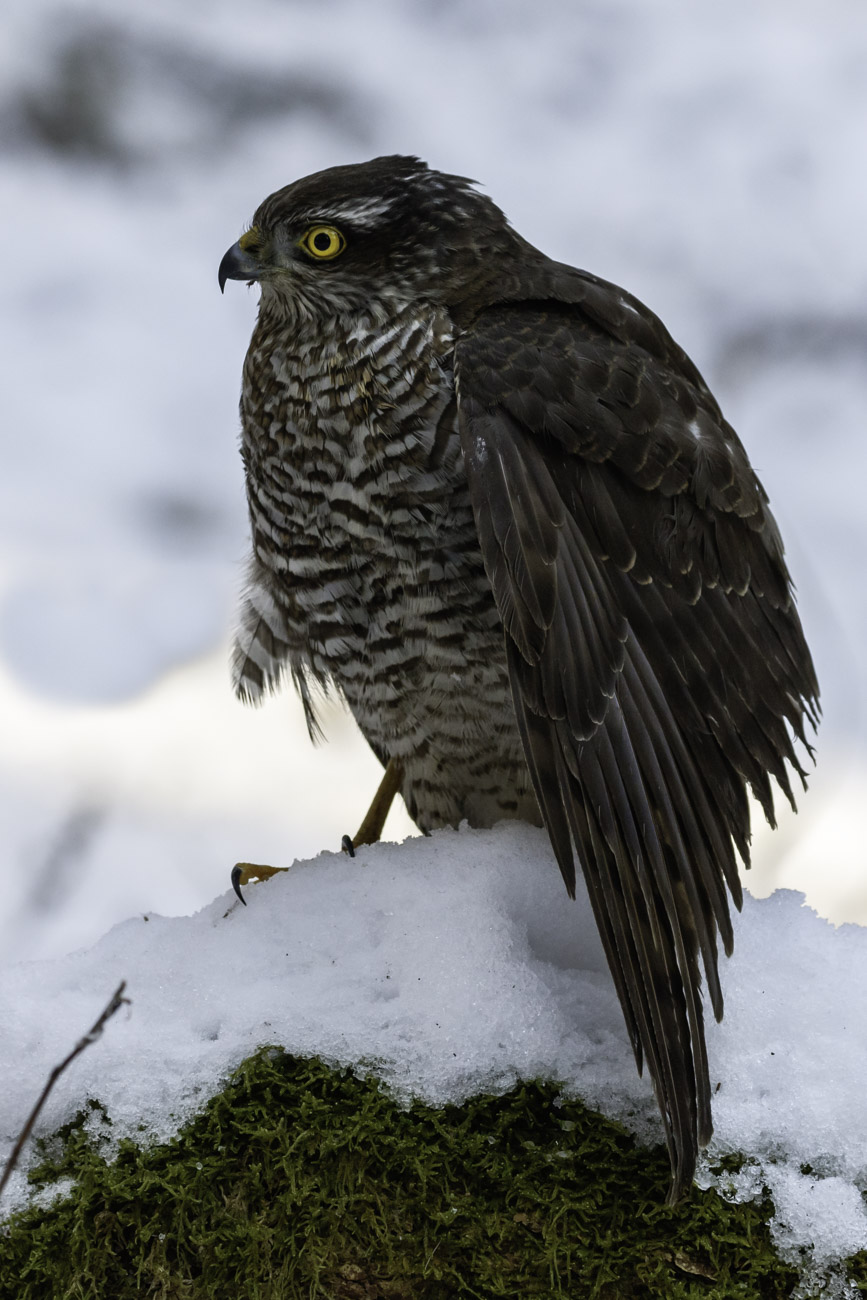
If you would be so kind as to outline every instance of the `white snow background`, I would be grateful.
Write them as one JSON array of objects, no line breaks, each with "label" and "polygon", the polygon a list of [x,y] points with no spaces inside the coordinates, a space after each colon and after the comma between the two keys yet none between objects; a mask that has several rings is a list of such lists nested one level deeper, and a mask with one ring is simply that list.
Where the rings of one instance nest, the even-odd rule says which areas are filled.
[{"label": "white snow background", "polygon": [[[867,920],[867,746],[863,710],[867,632],[865,473],[867,469],[867,13],[859,0],[585,0],[250,1],[241,6],[222,0],[6,0],[0,20],[0,220],[2,224],[0,442],[0,952],[5,963],[61,956],[131,915],[189,913],[212,900],[236,858],[284,863],[334,845],[361,820],[378,768],[346,715],[330,711],[329,744],[313,751],[289,694],[254,713],[235,704],[227,682],[227,638],[246,545],[241,466],[236,450],[239,371],[255,313],[255,290],[216,291],[216,265],[266,193],[309,171],[386,152],[416,152],[441,169],[477,177],[524,235],[551,254],[621,283],[653,307],[696,360],[746,444],[780,521],[823,691],[824,716],[810,792],[774,836],[757,823],[753,892],[794,886],[833,921]],[[762,1004],[789,1060],[803,1050],[824,1081],[827,1164],[812,1167],[862,1185],[862,1138],[837,1088],[864,1077],[864,967],[842,972],[863,934],[831,930],[787,899],[748,907],[727,972],[727,1019],[712,1043],[759,1043],[744,1019],[760,1001],[749,959],[753,917],[761,917]],[[227,969],[207,959],[210,910],[191,921],[130,922],[88,955],[3,972],[10,1041],[29,1024],[28,1046],[2,1049],[20,1086],[5,1089],[2,1130],[13,1132],[56,1052],[90,1023],[120,974],[128,978],[136,1009],[124,1032],[145,1038],[151,955],[132,946],[131,932],[202,939],[201,969],[184,975],[220,1006]],[[498,926],[514,866],[487,864],[471,876],[489,881],[476,912],[470,874],[448,869],[453,923]],[[325,860],[301,871],[338,927],[346,902]],[[188,1009],[166,1001],[160,1036],[177,1036],[174,1071],[184,1072]],[[237,974],[231,987],[251,1044],[265,1013]],[[726,1106],[738,1107],[728,1056],[715,1109],[718,1142],[726,1142]],[[773,1134],[785,1104],[766,1101],[748,1124]],[[802,940],[824,973],[793,983]],[[429,845],[405,848],[414,873],[435,872]],[[573,921],[551,867],[551,910]],[[252,939],[261,890],[245,922],[251,957],[261,955]],[[832,1016],[834,987],[849,1021],[844,1035]],[[584,1025],[573,1011],[558,1061]],[[267,886],[269,900],[295,888],[284,878]],[[796,1102],[781,1150],[803,1122]],[[809,1193],[815,1201],[836,1191],[829,1177]],[[389,824],[398,838],[411,829],[400,811]],[[68,1087],[87,1087],[84,1058]],[[425,898],[400,904],[422,920]],[[521,1057],[480,1069],[524,1069]],[[110,1035],[91,1054],[104,1068]],[[531,1021],[532,1002],[507,1014]],[[91,962],[93,988],[75,973]],[[779,1202],[796,1194],[780,1177]]]}]

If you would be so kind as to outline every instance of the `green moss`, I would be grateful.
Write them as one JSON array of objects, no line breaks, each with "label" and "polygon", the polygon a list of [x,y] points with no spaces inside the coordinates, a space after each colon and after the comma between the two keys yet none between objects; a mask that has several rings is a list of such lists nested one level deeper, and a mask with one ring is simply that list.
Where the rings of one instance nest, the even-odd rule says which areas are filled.
[{"label": "green moss", "polygon": [[849,1262],[849,1277],[855,1284],[860,1294],[867,1295],[867,1251],[862,1251],[855,1255]]},{"label": "green moss", "polygon": [[664,1207],[669,1168],[663,1152],[640,1149],[621,1129],[572,1100],[557,1104],[553,1085],[522,1085],[503,1097],[479,1097],[461,1107],[400,1109],[375,1083],[312,1061],[265,1050],[241,1066],[228,1085],[172,1143],[143,1149],[127,1141],[110,1163],[80,1123],[59,1134],[32,1178],[38,1185],[71,1174],[77,1188],[47,1209],[32,1208],[13,1217],[0,1241],[1,1300],[120,1300],[143,1296],[169,1300],[285,1300],[320,1296],[332,1300],[449,1300],[453,1297],[593,1297],[608,1300],[787,1297],[798,1279],[772,1252],[767,1227],[770,1205],[726,1205],[714,1193],[695,1190],[689,1201],[674,1209]]}]

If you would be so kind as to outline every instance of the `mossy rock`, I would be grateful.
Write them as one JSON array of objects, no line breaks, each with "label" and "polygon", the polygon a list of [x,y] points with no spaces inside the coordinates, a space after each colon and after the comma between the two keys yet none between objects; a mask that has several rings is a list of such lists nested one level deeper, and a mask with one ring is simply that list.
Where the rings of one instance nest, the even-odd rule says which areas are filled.
[{"label": "mossy rock", "polygon": [[7,1300],[125,1300],[138,1296],[169,1300],[308,1300],[448,1300],[452,1297],[530,1297],[620,1300],[776,1299],[790,1296],[798,1276],[773,1253],[767,1225],[771,1204],[731,1205],[699,1189],[675,1209],[664,1205],[670,1171],[663,1151],[639,1148],[623,1130],[547,1084],[523,1084],[504,1096],[475,1098],[462,1106],[401,1108],[371,1079],[271,1050],[260,1052],[238,1069],[224,1090],[170,1143],[142,1148],[126,1140],[111,1160],[82,1118],[43,1147],[43,1163],[30,1174],[36,1186],[72,1175],[74,1190],[45,1209],[34,1206],[11,1217],[0,1241],[0,1299]]}]

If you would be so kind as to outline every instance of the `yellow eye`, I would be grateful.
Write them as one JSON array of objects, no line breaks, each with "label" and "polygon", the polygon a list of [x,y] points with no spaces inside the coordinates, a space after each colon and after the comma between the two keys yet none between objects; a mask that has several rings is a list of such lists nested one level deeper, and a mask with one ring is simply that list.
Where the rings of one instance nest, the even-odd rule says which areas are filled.
[{"label": "yellow eye", "polygon": [[317,260],[327,260],[332,259],[342,252],[345,247],[346,242],[341,232],[337,228],[327,225],[317,225],[309,229],[300,241],[303,248]]}]

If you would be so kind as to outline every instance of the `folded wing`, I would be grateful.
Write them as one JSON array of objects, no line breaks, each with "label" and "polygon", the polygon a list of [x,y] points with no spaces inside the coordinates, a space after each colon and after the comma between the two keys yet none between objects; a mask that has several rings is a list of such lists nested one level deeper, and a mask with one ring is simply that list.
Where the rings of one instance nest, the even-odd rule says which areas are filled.
[{"label": "folded wing", "polygon": [[743,449],[692,365],[645,308],[642,316],[611,287],[591,281],[588,303],[546,301],[495,305],[481,311],[456,344],[455,371],[464,457],[483,556],[504,627],[514,704],[535,790],[567,888],[573,893],[578,854],[639,1067],[646,1059],[662,1114],[673,1173],[672,1199],[691,1181],[698,1149],[713,1131],[701,994],[701,968],[715,1016],[723,1015],[717,961],[718,936],[727,954],[733,945],[728,893],[741,905],[736,854],[748,861],[750,786],[772,822],[771,774],[792,799],[786,763],[804,778],[791,735],[804,739],[804,716],[815,722],[818,687],[795,609],[778,531]]}]

